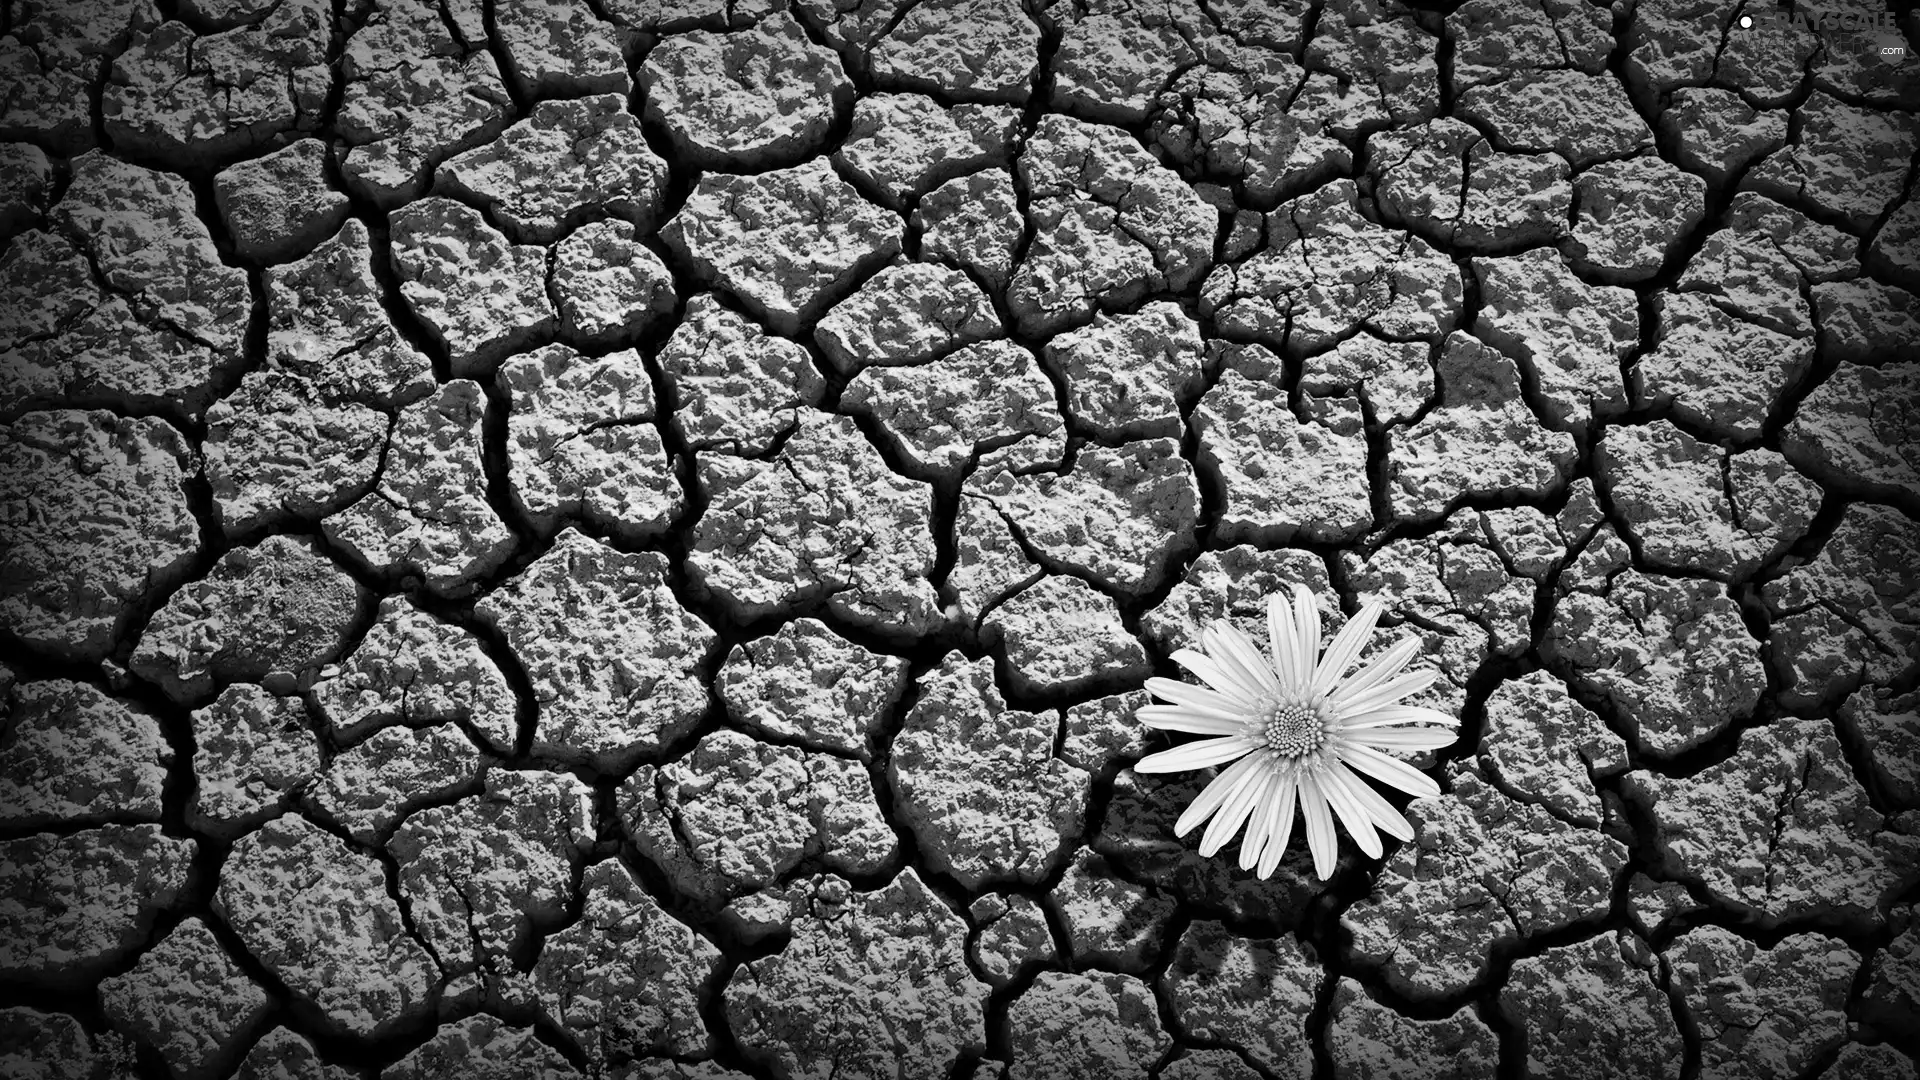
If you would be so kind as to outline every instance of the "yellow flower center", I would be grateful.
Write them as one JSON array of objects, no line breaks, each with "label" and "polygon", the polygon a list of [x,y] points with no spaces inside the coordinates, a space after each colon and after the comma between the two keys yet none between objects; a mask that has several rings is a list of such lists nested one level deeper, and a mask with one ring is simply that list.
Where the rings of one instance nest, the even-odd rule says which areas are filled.
[{"label": "yellow flower center", "polygon": [[1326,724],[1319,710],[1309,705],[1269,698],[1261,705],[1259,715],[1267,748],[1286,757],[1297,758],[1319,749],[1326,742]]}]

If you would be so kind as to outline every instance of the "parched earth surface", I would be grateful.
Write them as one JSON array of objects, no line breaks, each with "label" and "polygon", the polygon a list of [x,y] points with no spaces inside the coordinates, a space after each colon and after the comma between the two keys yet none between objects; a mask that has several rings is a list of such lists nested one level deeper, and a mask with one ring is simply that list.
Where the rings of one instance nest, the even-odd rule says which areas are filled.
[{"label": "parched earth surface", "polygon": [[[1920,61],[1881,59],[1893,35],[1748,17],[1738,0],[1469,0],[1438,10],[1363,0],[7,0],[0,39],[0,1076],[42,1078],[1162,1078],[1499,1077],[1913,1078],[1920,1033],[1920,194]],[[1316,881],[1302,840],[1267,882],[1171,833],[1208,776],[1139,777],[1141,683],[1220,616],[1264,639],[1264,596],[1300,581],[1331,623],[1376,598],[1444,676],[1421,702],[1463,718],[1460,743],[1417,759],[1444,794],[1404,805],[1418,836]]]}]

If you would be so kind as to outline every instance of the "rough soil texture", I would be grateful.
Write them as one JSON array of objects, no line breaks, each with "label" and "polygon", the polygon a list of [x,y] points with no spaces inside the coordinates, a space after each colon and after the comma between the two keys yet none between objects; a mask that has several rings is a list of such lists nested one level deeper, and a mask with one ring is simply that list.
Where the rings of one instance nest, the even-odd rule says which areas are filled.
[{"label": "rough soil texture", "polygon": [[[1920,60],[1881,58],[1893,35],[1740,19],[1754,5],[1652,0],[783,0],[13,0],[0,6],[0,1077],[294,1080],[1262,1080],[1913,1079],[1920,1028]],[[1444,793],[1402,806],[1417,836],[1316,880],[1302,838],[1266,882],[1171,830],[1210,775],[1136,776],[1131,764],[1172,741],[1139,725],[1143,681],[1220,617],[1265,640],[1264,597],[1299,582],[1331,623],[1376,598],[1442,676],[1417,702],[1461,717],[1461,741],[1411,759]]]}]

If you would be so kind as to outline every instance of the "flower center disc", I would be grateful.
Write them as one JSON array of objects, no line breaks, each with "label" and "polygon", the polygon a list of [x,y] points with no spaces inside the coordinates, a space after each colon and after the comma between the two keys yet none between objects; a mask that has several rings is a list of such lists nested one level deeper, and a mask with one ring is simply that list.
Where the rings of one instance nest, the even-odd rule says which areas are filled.
[{"label": "flower center disc", "polygon": [[1318,749],[1325,741],[1324,726],[1318,711],[1306,705],[1280,702],[1269,699],[1262,712],[1265,743],[1270,750],[1289,757],[1298,757]]}]

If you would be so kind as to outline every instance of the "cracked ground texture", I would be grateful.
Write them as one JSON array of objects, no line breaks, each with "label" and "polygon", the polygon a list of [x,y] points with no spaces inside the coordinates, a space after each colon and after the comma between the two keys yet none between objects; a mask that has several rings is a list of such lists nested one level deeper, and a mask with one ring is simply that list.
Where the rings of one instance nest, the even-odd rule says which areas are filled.
[{"label": "cracked ground texture", "polygon": [[[1903,33],[1744,18],[1742,0],[1470,0],[1433,7],[1364,0],[4,0],[0,30],[0,1076],[26,1077],[1200,1080],[1489,1077],[1913,1078],[1920,1036],[1920,62],[1881,59]],[[1303,840],[1264,882],[1171,831],[1208,776],[1140,776],[1142,683],[1221,616],[1264,638],[1263,598],[1299,581],[1332,623],[1376,599],[1442,676],[1419,702],[1462,718],[1458,744],[1414,759],[1444,791],[1403,805],[1418,835],[1316,880]]]}]

